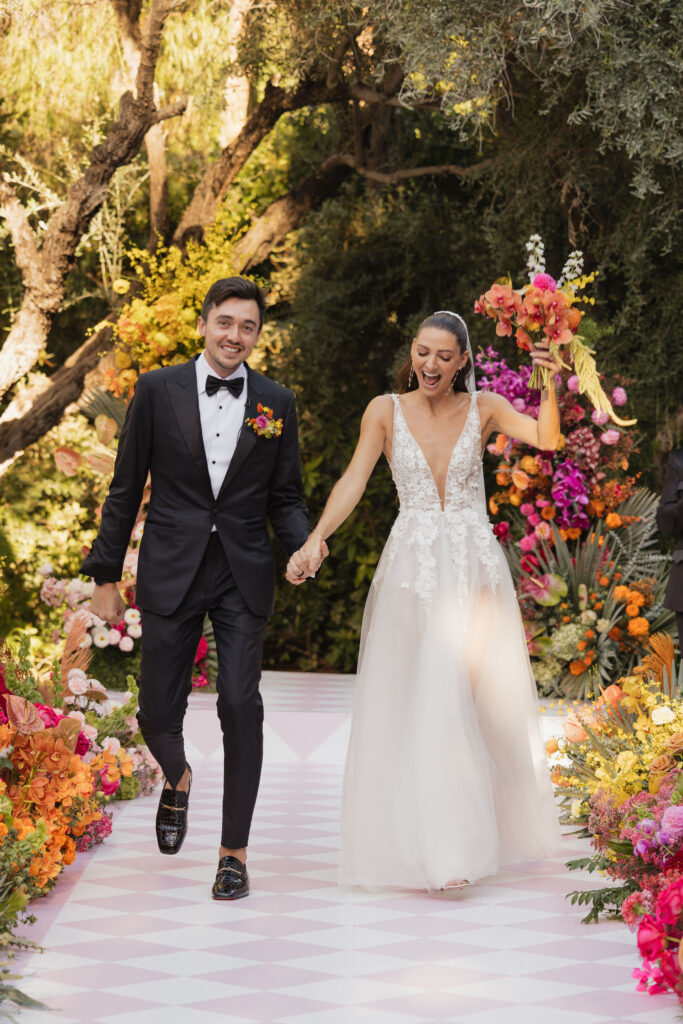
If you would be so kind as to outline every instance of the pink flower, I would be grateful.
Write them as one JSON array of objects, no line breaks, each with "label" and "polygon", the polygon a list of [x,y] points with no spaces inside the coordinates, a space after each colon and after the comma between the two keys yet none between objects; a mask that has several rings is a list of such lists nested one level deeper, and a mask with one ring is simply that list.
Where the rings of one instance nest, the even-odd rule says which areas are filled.
[{"label": "pink flower", "polygon": [[621,406],[627,403],[627,393],[623,387],[618,386],[613,389],[612,394],[612,400],[614,405]]},{"label": "pink flower", "polygon": [[528,521],[529,525],[533,527],[537,527],[542,521],[540,516],[537,512],[533,511],[528,517]]},{"label": "pink flower", "polygon": [[125,653],[128,653],[132,651],[134,647],[134,641],[132,637],[126,635],[121,637],[119,644],[119,649]]},{"label": "pink flower", "polygon": [[618,430],[612,428],[601,434],[600,439],[602,443],[610,446],[618,443],[620,439],[620,434]]},{"label": "pink flower", "polygon": [[657,920],[667,925],[676,925],[680,916],[683,911],[683,882],[679,881],[669,886],[658,895],[656,905]]},{"label": "pink flower", "polygon": [[638,923],[642,915],[643,907],[643,894],[639,891],[631,893],[622,903],[621,910],[622,918],[630,928],[634,928]]},{"label": "pink flower", "polygon": [[117,738],[113,736],[109,736],[104,740],[102,744],[103,748],[108,750],[115,754],[119,752],[121,748],[121,743]]},{"label": "pink flower", "polygon": [[666,948],[666,932],[662,930],[660,922],[651,915],[647,914],[642,918],[638,930],[637,938],[638,946],[641,956],[646,960],[656,960]]},{"label": "pink flower", "polygon": [[505,520],[494,525],[494,534],[501,543],[507,543],[510,538],[510,524]]},{"label": "pink flower", "polygon": [[520,541],[520,546],[523,551],[528,552],[532,551],[536,545],[536,538],[533,534],[528,536],[523,537]]},{"label": "pink flower", "polygon": [[50,728],[56,726],[61,719],[66,716],[61,714],[52,708],[41,704],[35,704],[35,707],[39,715],[46,727]]},{"label": "pink flower", "polygon": [[528,516],[532,514],[535,510],[534,505],[528,502],[526,502],[521,504],[520,511],[524,516]]},{"label": "pink flower", "polygon": [[117,646],[120,642],[121,638],[121,633],[115,628],[113,628],[108,631],[108,639],[109,645],[113,646]]},{"label": "pink flower", "polygon": [[533,281],[533,286],[540,289],[555,292],[557,289],[557,281],[547,273],[538,273]]},{"label": "pink flower", "polygon": [[536,499],[536,506],[539,508],[544,508],[550,506],[551,504],[550,500],[540,497]]},{"label": "pink flower", "polygon": [[594,409],[591,415],[591,418],[594,423],[599,426],[603,426],[609,421],[609,417],[607,413],[600,410]]},{"label": "pink flower", "polygon": [[573,375],[568,378],[567,382],[567,386],[568,390],[574,392],[578,392],[579,388],[579,383],[577,375]]},{"label": "pink flower", "polygon": [[520,412],[524,413],[526,409],[527,405],[525,399],[521,397],[517,397],[512,400],[512,404],[515,409]]},{"label": "pink flower", "polygon": [[196,664],[201,661],[205,659],[208,653],[208,643],[205,637],[203,635],[200,639],[195,656],[194,663]]},{"label": "pink flower", "polygon": [[535,535],[542,538],[547,541],[551,535],[551,529],[549,523],[546,521],[541,521],[535,528]]},{"label": "pink flower", "polygon": [[265,429],[268,425],[268,420],[265,415],[261,415],[256,418],[256,423],[259,429]]},{"label": "pink flower", "polygon": [[82,730],[78,735],[75,748],[75,752],[79,757],[83,757],[90,749],[90,742]]},{"label": "pink flower", "polygon": [[679,839],[683,837],[683,805],[671,805],[664,812],[661,819],[661,826],[675,839]]},{"label": "pink flower", "polygon": [[99,773],[99,786],[107,797],[108,796],[113,795],[118,789],[120,784],[120,780],[116,780],[112,781],[108,779],[106,769],[102,769]]}]

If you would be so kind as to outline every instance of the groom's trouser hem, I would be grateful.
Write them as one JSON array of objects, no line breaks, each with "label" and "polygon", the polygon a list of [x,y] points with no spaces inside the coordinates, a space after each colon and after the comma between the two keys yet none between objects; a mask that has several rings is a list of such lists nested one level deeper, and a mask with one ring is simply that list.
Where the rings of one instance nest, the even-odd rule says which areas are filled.
[{"label": "groom's trouser hem", "polygon": [[265,618],[250,611],[236,586],[217,534],[212,534],[200,567],[180,607],[171,615],[165,617],[142,609],[142,645],[139,722],[144,739],[171,786],[176,786],[183,774],[186,764],[182,727],[189,694],[195,654],[200,639],[205,613],[211,617],[218,658],[217,709],[223,734],[224,780],[221,844],[233,850],[247,845],[261,773],[263,706],[259,688]]}]

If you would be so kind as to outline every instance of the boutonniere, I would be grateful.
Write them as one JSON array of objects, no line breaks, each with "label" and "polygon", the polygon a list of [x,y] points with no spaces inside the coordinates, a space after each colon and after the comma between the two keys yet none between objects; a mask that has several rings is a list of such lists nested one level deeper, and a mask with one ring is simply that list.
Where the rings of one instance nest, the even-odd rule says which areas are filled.
[{"label": "boutonniere", "polygon": [[283,428],[283,419],[274,419],[274,414],[272,409],[259,403],[257,406],[258,415],[253,418],[247,418],[246,422],[253,430],[257,436],[268,439],[280,436]]}]

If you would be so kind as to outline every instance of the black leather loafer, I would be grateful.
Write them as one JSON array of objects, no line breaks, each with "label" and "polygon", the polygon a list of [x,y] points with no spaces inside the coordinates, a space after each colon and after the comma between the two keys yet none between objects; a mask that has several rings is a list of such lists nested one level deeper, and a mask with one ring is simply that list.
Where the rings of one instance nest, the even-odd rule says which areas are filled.
[{"label": "black leather loafer", "polygon": [[212,897],[217,900],[232,900],[246,897],[249,893],[249,878],[245,864],[233,856],[225,856],[220,859],[215,881],[212,890]]},{"label": "black leather loafer", "polygon": [[168,789],[162,789],[156,817],[156,833],[160,853],[172,855],[178,853],[183,843],[187,830],[187,824],[189,801],[189,790],[191,789],[192,775],[191,767],[187,765],[190,777],[190,785],[187,793],[178,790]]}]

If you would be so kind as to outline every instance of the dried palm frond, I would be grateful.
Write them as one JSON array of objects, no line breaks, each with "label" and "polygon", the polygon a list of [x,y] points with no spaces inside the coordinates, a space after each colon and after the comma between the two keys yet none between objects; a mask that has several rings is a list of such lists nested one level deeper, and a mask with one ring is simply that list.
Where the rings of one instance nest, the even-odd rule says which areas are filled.
[{"label": "dried palm frond", "polygon": [[633,675],[646,676],[651,675],[653,679],[661,688],[665,673],[671,679],[675,653],[674,641],[668,633],[661,632],[651,635],[648,644],[650,652],[641,658],[640,664],[633,669]]},{"label": "dried palm frond", "polygon": [[87,632],[86,621],[83,616],[76,614],[74,618],[70,629],[65,640],[61,661],[61,679],[66,681],[69,671],[77,668],[87,672],[92,654],[91,648],[87,646],[82,646]]},{"label": "dried palm frond", "polygon": [[607,413],[614,423],[623,427],[635,425],[636,419],[624,420],[617,416],[609,399],[601,385],[595,361],[592,354],[592,350],[584,343],[580,336],[575,335],[569,343],[568,348],[572,357],[576,374],[579,382],[579,393],[586,394],[595,408],[600,411]]}]

